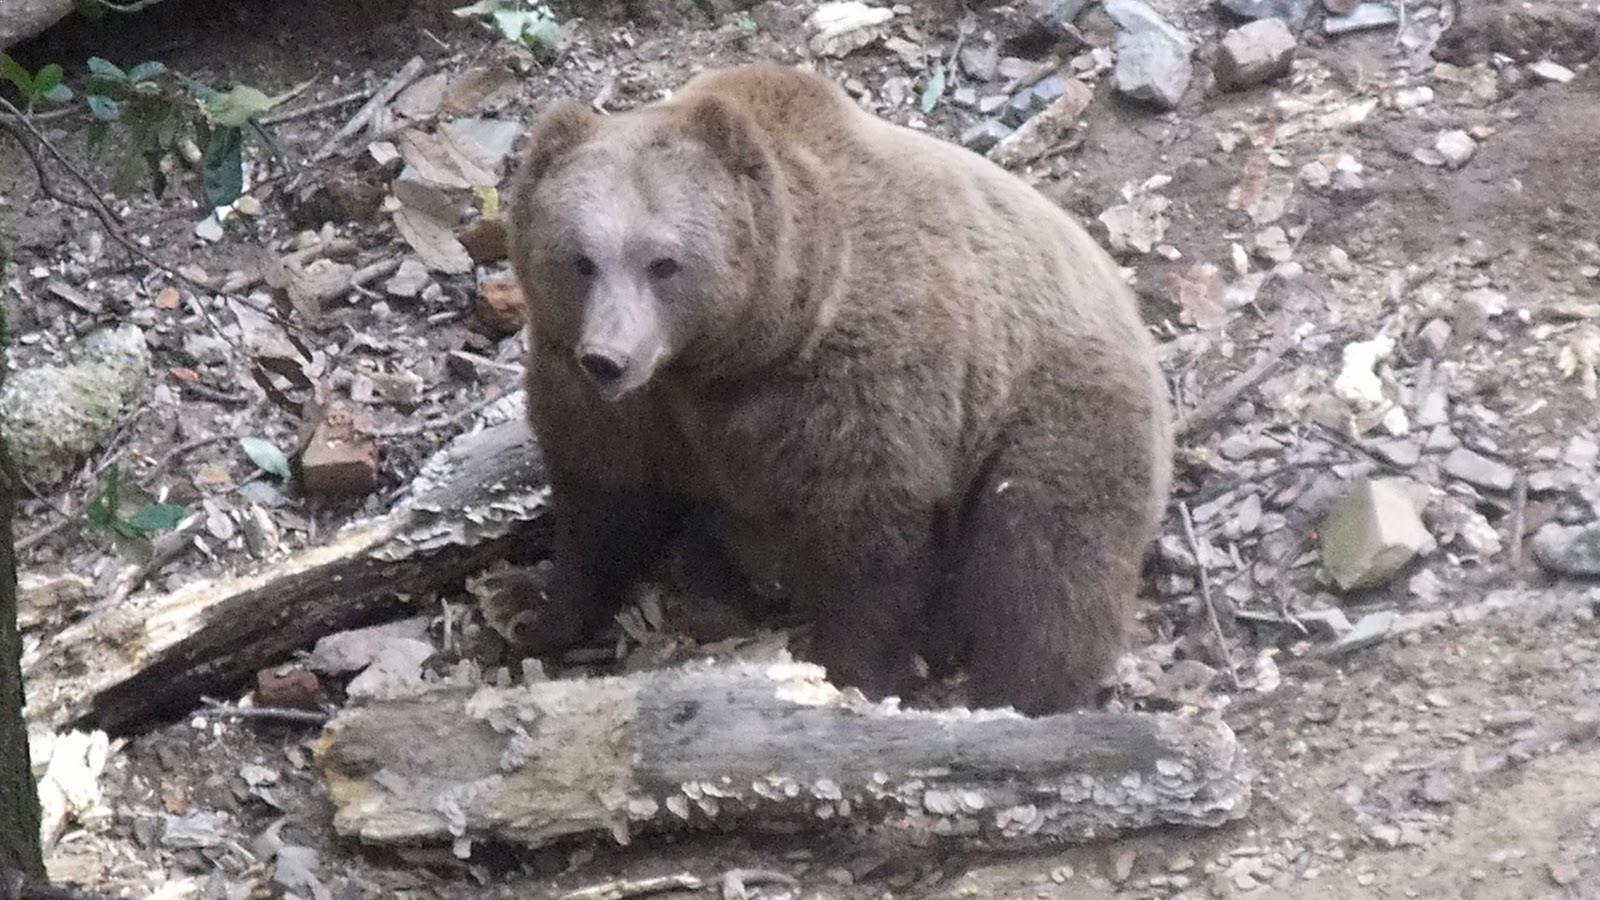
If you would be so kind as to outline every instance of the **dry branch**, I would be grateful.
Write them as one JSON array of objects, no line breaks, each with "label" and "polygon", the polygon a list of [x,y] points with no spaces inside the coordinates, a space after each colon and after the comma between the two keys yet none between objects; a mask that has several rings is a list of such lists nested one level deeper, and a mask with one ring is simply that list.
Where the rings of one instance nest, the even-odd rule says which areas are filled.
[{"label": "dry branch", "polygon": [[1158,825],[1216,826],[1246,813],[1251,775],[1231,731],[1221,721],[1167,715],[1099,712],[1030,718],[1008,711],[907,711],[835,689],[808,663],[694,665],[610,678],[559,680],[512,688],[436,688],[413,698],[345,709],[330,723],[314,747],[336,808],[335,827],[341,834],[377,844],[484,840],[538,846],[566,836],[601,834],[623,842],[646,833],[737,827],[789,831],[868,823],[912,836],[964,838],[988,847],[1021,847],[1088,839]]},{"label": "dry branch", "polygon": [[71,723],[121,731],[157,716],[188,711],[204,697],[225,692],[326,634],[366,623],[413,598],[446,587],[518,547],[543,539],[540,529],[547,494],[541,459],[521,415],[503,423],[459,438],[429,462],[395,510],[381,519],[353,524],[328,542],[237,577],[191,584],[169,594],[132,596],[93,615],[40,645],[26,659],[29,719],[61,727]]}]

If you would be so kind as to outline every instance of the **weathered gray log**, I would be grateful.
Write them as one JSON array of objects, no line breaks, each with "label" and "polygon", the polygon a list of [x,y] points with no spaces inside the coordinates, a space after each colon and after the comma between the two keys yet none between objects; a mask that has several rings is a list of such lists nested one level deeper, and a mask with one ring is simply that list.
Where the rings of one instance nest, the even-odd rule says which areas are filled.
[{"label": "weathered gray log", "polygon": [[202,695],[225,692],[327,634],[365,624],[416,597],[456,584],[492,561],[543,542],[547,492],[541,459],[520,410],[520,394],[506,399],[509,418],[495,426],[461,436],[434,457],[414,480],[409,494],[381,519],[353,524],[329,541],[240,576],[191,584],[167,594],[137,595],[75,624],[39,646],[26,658],[29,720],[119,731],[195,707]]},{"label": "weathered gray log", "polygon": [[1216,826],[1247,812],[1251,774],[1231,731],[1218,720],[1154,714],[1091,712],[1030,719],[1010,711],[910,711],[833,688],[813,664],[697,664],[619,677],[549,681],[516,688],[437,688],[413,698],[345,709],[330,722],[314,748],[335,805],[335,830],[373,844],[492,841],[537,846],[568,835],[608,834],[621,843],[643,833],[708,828],[794,831],[860,823],[921,835],[967,839],[988,847],[1018,847],[1092,839],[1157,825]]}]

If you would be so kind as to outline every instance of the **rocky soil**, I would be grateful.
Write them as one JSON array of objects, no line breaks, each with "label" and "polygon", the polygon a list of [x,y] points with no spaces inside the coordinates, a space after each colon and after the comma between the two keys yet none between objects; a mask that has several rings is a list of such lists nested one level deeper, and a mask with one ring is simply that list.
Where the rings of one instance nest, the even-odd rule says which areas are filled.
[{"label": "rocky soil", "polygon": [[[816,841],[727,835],[617,847],[584,844],[456,859],[446,848],[377,853],[338,841],[307,747],[315,726],[202,715],[125,736],[38,731],[36,762],[53,812],[51,866],[56,877],[128,896],[549,897],[604,883],[689,872],[726,897],[1378,897],[1477,898],[1600,897],[1600,398],[1600,10],[1576,1],[1454,5],[1251,0],[883,6],[766,1],[741,12],[716,3],[640,11],[644,4],[557,7],[568,33],[559,56],[539,57],[433,1],[250,4],[169,0],[134,18],[66,25],[15,51],[27,63],[157,59],[211,83],[247,82],[275,96],[313,79],[271,126],[289,170],[253,156],[246,201],[219,222],[180,165],[165,200],[138,194],[119,206],[127,232],[173,272],[136,260],[86,214],[48,199],[19,149],[0,138],[0,242],[12,252],[0,291],[14,341],[3,420],[37,492],[21,516],[28,646],[86,615],[128,566],[127,548],[89,526],[85,512],[113,469],[186,515],[144,591],[265,565],[386,507],[434,449],[480,422],[517,386],[516,298],[470,186],[500,180],[520,127],[555,96],[580,96],[615,111],[657,98],[703,67],[751,61],[807,62],[840,80],[868,109],[994,156],[1081,217],[1124,264],[1159,339],[1184,426],[1173,512],[1148,565],[1140,646],[1127,658],[1117,705],[1223,717],[1261,770],[1250,815],[1215,832],[1163,831],[1022,856],[958,855],[845,834]],[[444,648],[429,667],[502,665],[492,633],[467,585],[448,595],[410,598],[406,639]],[[645,606],[556,673],[641,664],[694,648]],[[422,67],[365,131],[317,159],[357,108],[415,56]],[[86,116],[46,120],[51,142],[80,159]],[[345,682],[325,672],[311,700],[339,703]],[[442,642],[442,621],[482,639]]]}]

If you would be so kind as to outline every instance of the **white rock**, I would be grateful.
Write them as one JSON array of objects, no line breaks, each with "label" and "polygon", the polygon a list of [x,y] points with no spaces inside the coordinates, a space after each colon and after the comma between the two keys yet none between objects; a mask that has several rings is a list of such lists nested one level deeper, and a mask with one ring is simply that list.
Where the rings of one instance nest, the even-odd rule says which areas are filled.
[{"label": "white rock", "polygon": [[1476,154],[1477,142],[1465,131],[1457,129],[1443,132],[1436,138],[1434,148],[1443,160],[1445,165],[1451,168],[1461,168]]}]

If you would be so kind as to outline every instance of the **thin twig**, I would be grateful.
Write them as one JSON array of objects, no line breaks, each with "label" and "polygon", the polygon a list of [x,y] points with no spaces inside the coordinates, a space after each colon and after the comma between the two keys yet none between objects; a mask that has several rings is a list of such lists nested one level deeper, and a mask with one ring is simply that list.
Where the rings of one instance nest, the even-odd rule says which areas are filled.
[{"label": "thin twig", "polygon": [[375,91],[367,102],[345,125],[340,128],[328,142],[311,157],[311,162],[319,162],[339,152],[347,141],[361,131],[385,105],[418,77],[426,66],[421,57],[413,57],[393,76]]},{"label": "thin twig", "polygon": [[1517,474],[1514,487],[1511,526],[1512,531],[1509,558],[1510,567],[1514,570],[1521,567],[1524,553],[1524,533],[1526,529],[1526,514],[1528,495],[1528,482],[1526,472],[1520,469]]},{"label": "thin twig", "polygon": [[1220,623],[1210,588],[1209,568],[1202,554],[1195,531],[1191,513],[1186,502],[1179,502],[1179,511],[1186,540],[1196,561],[1201,597],[1207,613],[1211,629],[1218,645],[1218,650],[1226,666],[1232,686],[1237,689],[1241,686],[1235,662]]},{"label": "thin twig", "polygon": [[369,99],[374,93],[373,87],[356,91],[297,109],[262,118],[260,124],[270,127],[313,116],[351,104]]},{"label": "thin twig", "polygon": [[1215,428],[1221,418],[1238,399],[1263,381],[1294,346],[1293,333],[1286,319],[1280,325],[1277,336],[1253,366],[1231,380],[1215,393],[1205,398],[1192,410],[1177,421],[1175,428],[1175,436],[1197,441]]},{"label": "thin twig", "polygon": [[201,697],[206,707],[196,710],[197,714],[222,718],[270,720],[319,725],[325,724],[330,720],[328,714],[317,711],[275,707],[244,707],[230,705],[212,698]]}]

